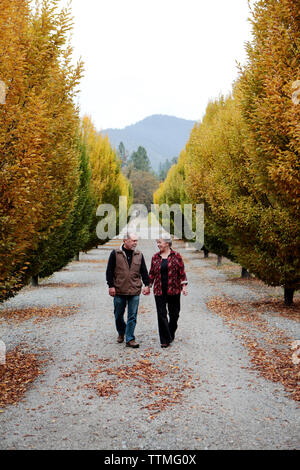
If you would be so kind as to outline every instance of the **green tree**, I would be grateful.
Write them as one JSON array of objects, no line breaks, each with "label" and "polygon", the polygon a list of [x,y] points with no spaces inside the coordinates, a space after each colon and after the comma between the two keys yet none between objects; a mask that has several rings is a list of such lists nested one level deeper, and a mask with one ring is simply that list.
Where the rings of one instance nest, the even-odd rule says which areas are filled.
[{"label": "green tree", "polygon": [[177,163],[177,157],[173,157],[170,161],[167,158],[164,162],[160,162],[158,172],[158,177],[160,181],[164,181],[166,179],[169,169],[170,171],[171,166]]},{"label": "green tree", "polygon": [[134,169],[146,172],[150,172],[151,170],[151,164],[145,148],[141,146],[139,146],[137,151],[132,153],[132,154],[129,160],[129,163],[132,163]]},{"label": "green tree", "polygon": [[118,149],[119,154],[121,159],[121,166],[123,167],[127,165],[128,155],[128,153],[123,142],[120,142]]}]

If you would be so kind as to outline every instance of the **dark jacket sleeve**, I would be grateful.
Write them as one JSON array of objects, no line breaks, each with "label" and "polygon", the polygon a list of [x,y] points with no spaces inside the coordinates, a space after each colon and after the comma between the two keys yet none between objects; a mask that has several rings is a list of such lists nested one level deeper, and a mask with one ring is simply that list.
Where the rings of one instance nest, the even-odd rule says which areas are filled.
[{"label": "dark jacket sleeve", "polygon": [[150,281],[149,277],[148,272],[145,261],[143,254],[142,257],[140,272],[142,279],[143,282],[145,286],[149,286],[150,282]]},{"label": "dark jacket sleeve", "polygon": [[110,255],[107,266],[106,273],[106,280],[109,287],[109,288],[114,287],[114,274],[116,263],[116,257],[115,250],[113,250]]}]

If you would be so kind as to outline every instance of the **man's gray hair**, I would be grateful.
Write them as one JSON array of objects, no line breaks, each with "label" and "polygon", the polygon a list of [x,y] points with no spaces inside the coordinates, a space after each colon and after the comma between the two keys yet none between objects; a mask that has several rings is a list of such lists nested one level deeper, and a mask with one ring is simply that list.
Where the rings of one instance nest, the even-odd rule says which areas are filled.
[{"label": "man's gray hair", "polygon": [[123,240],[125,240],[133,238],[133,237],[138,238],[137,234],[133,232],[125,232],[123,238]]}]

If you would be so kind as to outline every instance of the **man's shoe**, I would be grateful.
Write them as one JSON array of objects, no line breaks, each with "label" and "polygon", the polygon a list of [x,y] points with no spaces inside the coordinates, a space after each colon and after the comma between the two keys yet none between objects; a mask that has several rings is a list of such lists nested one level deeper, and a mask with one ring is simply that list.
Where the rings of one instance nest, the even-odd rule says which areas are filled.
[{"label": "man's shoe", "polygon": [[130,341],[126,343],[126,347],[137,348],[139,348],[139,344],[137,343],[133,340]]},{"label": "man's shoe", "polygon": [[119,343],[123,343],[124,341],[124,335],[119,335],[117,339],[118,344]]}]

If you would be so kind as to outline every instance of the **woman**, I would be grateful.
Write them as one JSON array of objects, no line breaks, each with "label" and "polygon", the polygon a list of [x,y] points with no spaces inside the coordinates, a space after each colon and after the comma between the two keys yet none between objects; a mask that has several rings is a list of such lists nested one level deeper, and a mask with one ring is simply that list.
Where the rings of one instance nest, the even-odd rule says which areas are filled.
[{"label": "woman", "polygon": [[187,280],[183,261],[181,255],[172,249],[172,239],[164,237],[156,241],[160,252],[155,254],[152,258],[151,266],[149,274],[150,282],[150,286],[154,285],[154,293],[157,311],[158,321],[158,325],[161,347],[167,348],[174,339],[180,310],[180,300],[181,292],[187,296]]}]

